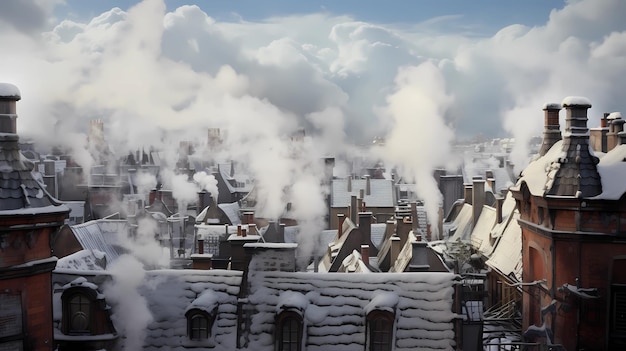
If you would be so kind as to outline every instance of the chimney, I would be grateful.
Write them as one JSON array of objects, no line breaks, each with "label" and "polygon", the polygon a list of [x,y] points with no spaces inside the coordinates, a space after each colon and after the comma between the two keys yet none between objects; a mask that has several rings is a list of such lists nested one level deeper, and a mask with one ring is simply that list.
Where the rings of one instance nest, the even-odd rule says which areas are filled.
[{"label": "chimney", "polygon": [[361,206],[361,212],[366,212],[367,206],[366,207],[366,202],[364,201],[362,201]]},{"label": "chimney", "polygon": [[410,204],[411,213],[412,225],[412,229],[415,233],[416,232],[419,226],[419,222],[417,210],[417,203],[414,201],[413,200]]},{"label": "chimney", "polygon": [[352,178],[351,176],[347,178],[347,192],[350,193],[352,192]]},{"label": "chimney", "polygon": [[559,112],[562,108],[561,104],[555,103],[548,103],[543,106],[544,114],[544,128],[542,145],[538,155],[542,156],[545,155],[552,146],[562,138],[561,135],[559,121]]},{"label": "chimney", "polygon": [[479,178],[475,178],[473,181],[472,202],[473,212],[473,227],[475,227],[482,210],[485,203],[485,181]]},{"label": "chimney", "polygon": [[364,199],[365,195],[365,189],[360,189],[359,192],[359,197],[362,201]]},{"label": "chimney", "polygon": [[496,223],[498,224],[502,223],[503,217],[502,209],[504,200],[504,198],[500,196],[496,196],[495,201],[496,219]]},{"label": "chimney", "polygon": [[239,225],[237,227],[237,236],[242,236],[242,227],[243,226]]},{"label": "chimney", "polygon": [[341,213],[340,213],[338,214],[337,215],[337,237],[338,239],[341,238],[342,233],[343,229],[342,229],[345,218],[345,215]]},{"label": "chimney", "polygon": [[280,238],[282,243],[285,243],[285,229],[286,225],[284,223],[280,223],[278,226],[279,238]]},{"label": "chimney", "polygon": [[419,240],[412,242],[412,255],[411,260],[408,267],[410,272],[420,272],[427,271],[431,268],[428,262],[428,245],[426,242]]},{"label": "chimney", "polygon": [[472,184],[464,184],[464,202],[471,205],[472,203],[472,192],[473,194]]},{"label": "chimney", "polygon": [[587,109],[591,107],[590,101],[583,97],[566,97],[563,101],[563,106],[566,110],[566,125],[562,151],[565,155],[559,159],[560,164],[554,175],[554,181],[544,195],[551,195],[584,198],[599,195],[602,191],[601,179],[596,166],[599,160],[590,150],[589,131],[587,127]]},{"label": "chimney", "polygon": [[601,117],[601,128],[608,128],[608,122],[607,117],[611,114],[606,112],[603,115],[602,119]]},{"label": "chimney", "polygon": [[367,195],[371,195],[371,182],[370,178],[372,178],[368,175],[366,175],[365,178],[366,182],[365,193]]},{"label": "chimney", "polygon": [[149,194],[149,201],[148,205],[152,205],[156,199],[157,189],[155,188],[156,189],[152,189]]},{"label": "chimney", "polygon": [[357,199],[356,195],[352,195],[351,197],[350,212],[350,219],[355,225],[357,222],[357,213],[358,209],[357,204]]},{"label": "chimney", "polygon": [[402,241],[402,246],[405,243],[411,230],[412,226],[412,222],[410,219],[410,212],[405,208],[396,209],[395,215],[396,219],[396,234],[400,237]]},{"label": "chimney", "polygon": [[607,134],[607,152],[611,150],[619,144],[619,133],[623,131],[623,126],[625,121],[621,117],[621,113],[614,113],[609,114],[608,119],[610,122],[609,126],[609,130]]},{"label": "chimney", "polygon": [[398,258],[399,255],[402,248],[401,239],[398,235],[394,235],[390,238],[391,242],[391,246],[390,251],[391,249],[390,257],[391,261],[390,266],[393,267]]},{"label": "chimney", "polygon": [[241,236],[245,238],[246,236],[247,238],[247,230],[246,228],[242,228],[241,231]]},{"label": "chimney", "polygon": [[0,133],[15,134],[17,133],[16,128],[16,120],[17,116],[16,111],[16,102],[21,99],[21,94],[18,88],[12,84],[4,83],[0,83],[0,88],[3,92],[0,92]]},{"label": "chimney", "polygon": [[252,223],[250,223],[248,227],[249,236],[250,235],[259,235],[258,230],[257,232],[256,224]]},{"label": "chimney", "polygon": [[444,211],[443,207],[439,207],[439,212],[437,228],[438,228],[438,238],[436,239],[440,240],[443,239],[443,227]]},{"label": "chimney", "polygon": [[243,213],[244,219],[244,223],[242,224],[253,224],[254,222],[254,212],[252,211],[247,211]]},{"label": "chimney", "polygon": [[368,245],[371,241],[371,230],[372,212],[360,212],[359,215],[359,229],[361,233],[361,245]]},{"label": "chimney", "polygon": [[199,239],[197,240],[198,248],[198,254],[204,254],[204,241],[203,239]]},{"label": "chimney", "polygon": [[370,255],[369,250],[369,244],[362,244],[361,247],[361,251],[362,261],[367,265],[369,265],[369,259]]},{"label": "chimney", "polygon": [[211,205],[211,194],[205,190],[201,190],[203,191],[198,192],[198,213],[206,208],[206,207]]}]

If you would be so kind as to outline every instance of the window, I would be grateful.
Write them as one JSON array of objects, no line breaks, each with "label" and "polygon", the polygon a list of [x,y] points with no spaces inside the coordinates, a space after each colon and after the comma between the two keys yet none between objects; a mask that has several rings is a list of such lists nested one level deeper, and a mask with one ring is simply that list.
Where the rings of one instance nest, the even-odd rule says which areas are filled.
[{"label": "window", "polygon": [[96,294],[94,290],[86,288],[72,288],[65,291],[62,297],[63,305],[63,326],[65,334],[74,335],[88,335],[92,334],[93,303],[96,297]]},{"label": "window", "polygon": [[189,339],[194,340],[201,340],[208,339],[209,335],[209,316],[204,312],[198,311],[194,311],[188,315],[188,335]]},{"label": "window", "polygon": [[186,312],[187,324],[187,335],[189,340],[199,341],[203,340],[207,340],[211,335],[211,331],[215,318],[217,311],[217,307],[210,313],[203,309],[199,309],[195,308],[191,309]]},{"label": "window", "polygon": [[302,344],[303,324],[301,315],[293,311],[284,311],[277,317],[276,332],[276,351],[300,351]]},{"label": "window", "polygon": [[23,350],[23,345],[24,335],[23,331],[22,306],[21,294],[19,292],[15,293],[11,293],[9,290],[4,292],[0,293],[0,350]]},{"label": "window", "polygon": [[393,343],[393,334],[394,316],[391,312],[376,310],[371,312],[367,316],[367,328],[369,351],[391,351]]}]

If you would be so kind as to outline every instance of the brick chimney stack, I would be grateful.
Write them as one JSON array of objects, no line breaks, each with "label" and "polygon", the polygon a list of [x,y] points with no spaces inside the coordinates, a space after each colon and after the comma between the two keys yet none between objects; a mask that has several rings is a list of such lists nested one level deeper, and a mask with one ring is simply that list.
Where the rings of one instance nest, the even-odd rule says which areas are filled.
[{"label": "brick chimney stack", "polygon": [[345,215],[340,213],[338,214],[337,215],[337,225],[338,223],[337,230],[337,238],[341,238],[341,237],[343,230],[343,224],[345,219]]},{"label": "brick chimney stack", "polygon": [[544,128],[542,145],[538,155],[542,156],[545,155],[550,148],[557,142],[561,140],[562,138],[560,130],[559,117],[559,112],[562,108],[561,104],[555,103],[548,103],[543,106],[544,114]]},{"label": "brick chimney stack", "polygon": [[481,213],[482,209],[485,204],[485,181],[479,177],[479,178],[473,180],[472,200],[473,216],[473,226],[475,227]]},{"label": "brick chimney stack", "polygon": [[612,112],[607,117],[607,122],[609,126],[609,130],[607,134],[607,152],[611,150],[619,144],[619,133],[623,131],[624,127],[624,121],[621,117],[621,113],[617,112]]},{"label": "brick chimney stack", "polygon": [[371,241],[371,232],[372,212],[360,212],[359,215],[359,229],[361,233],[361,245],[368,245]]}]

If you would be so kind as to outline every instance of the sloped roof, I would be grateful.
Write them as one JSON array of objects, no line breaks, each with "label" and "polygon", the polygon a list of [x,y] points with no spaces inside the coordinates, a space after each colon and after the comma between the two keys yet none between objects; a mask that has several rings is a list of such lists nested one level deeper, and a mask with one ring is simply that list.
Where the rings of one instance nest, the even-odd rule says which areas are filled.
[{"label": "sloped roof", "polygon": [[492,249],[491,238],[490,234],[495,223],[496,217],[496,212],[493,207],[483,206],[477,222],[471,233],[470,239],[474,248],[484,254],[490,253]]},{"label": "sloped roof", "polygon": [[[68,208],[60,203],[50,195],[40,183],[35,180],[31,172],[34,166],[31,161],[27,160],[20,152],[17,135],[9,133],[0,133],[0,215],[9,214],[30,213],[47,212],[45,213],[60,212],[69,212]],[[3,213],[6,211],[13,211],[10,213]]]},{"label": "sloped roof", "polygon": [[[363,200],[368,208],[375,207],[395,207],[393,181],[385,179],[370,179],[370,194],[365,194]],[[355,196],[359,197],[360,189],[366,189],[366,179],[350,179],[352,191],[348,191],[348,179],[333,179],[331,186],[331,207],[346,207],[350,205],[351,200],[351,196]]]},{"label": "sloped roof", "polygon": [[486,263],[488,266],[500,272],[502,275],[511,277],[512,276],[520,282],[522,281],[522,237],[521,228],[517,222],[519,218],[519,213],[515,210],[500,238],[491,256]]},{"label": "sloped roof", "polygon": [[120,244],[120,241],[124,238],[128,228],[128,223],[124,220],[101,220],[88,221],[82,224],[70,226],[70,228],[79,242],[83,249],[94,251],[95,250],[105,253],[108,264],[114,261],[121,255],[115,247]]},{"label": "sloped roof", "polygon": [[449,273],[384,273],[374,274],[318,273],[258,272],[250,276],[251,290],[249,305],[253,310],[253,322],[257,325],[249,331],[249,350],[274,350],[273,338],[275,318],[284,292],[289,291],[303,295],[308,303],[303,313],[306,326],[303,343],[305,349],[309,351],[337,350],[348,351],[363,351],[366,339],[366,312],[379,306],[380,299],[391,302],[390,296],[396,297],[391,305],[385,303],[384,310],[394,310],[396,317],[394,327],[394,350],[453,350],[455,344],[452,320],[456,316],[452,312],[454,275]]},{"label": "sloped roof", "polygon": [[232,225],[236,225],[241,224],[241,218],[239,217],[239,213],[240,207],[238,202],[233,202],[235,203],[222,203],[218,204],[218,206],[224,213],[228,218],[230,221]]},{"label": "sloped roof", "polygon": [[448,239],[449,241],[464,240],[470,240],[470,232],[472,227],[473,215],[472,205],[464,203],[456,217],[455,217],[451,223],[444,223],[444,229],[448,234],[452,233]]},{"label": "sloped roof", "polygon": [[[144,298],[153,317],[153,321],[148,324],[146,337],[144,341],[144,350],[187,350],[192,342],[187,339],[187,320],[185,314],[188,308],[201,304],[202,297],[208,294],[219,302],[211,338],[204,344],[192,345],[198,347],[224,350],[235,349],[236,341],[237,302],[241,281],[242,271],[212,270],[158,270],[147,272],[139,291]],[[124,341],[122,338],[121,342],[122,350]]]},{"label": "sloped roof", "polygon": [[597,169],[601,177],[602,187],[602,193],[596,197],[600,199],[613,200],[617,200],[622,197],[622,195],[626,193],[626,183],[624,180],[626,177],[626,145],[621,144],[617,146],[613,149],[601,157]]}]

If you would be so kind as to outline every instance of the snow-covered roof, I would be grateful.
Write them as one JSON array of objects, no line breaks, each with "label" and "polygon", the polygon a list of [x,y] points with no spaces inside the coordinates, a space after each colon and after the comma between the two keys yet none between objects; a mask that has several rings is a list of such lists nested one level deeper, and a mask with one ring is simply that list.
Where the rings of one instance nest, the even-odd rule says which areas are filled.
[{"label": "snow-covered roof", "polygon": [[[184,350],[189,349],[184,345],[193,346],[193,342],[187,339],[187,321],[185,312],[192,308],[203,310],[217,308],[210,339],[207,344],[195,345],[197,347],[213,348],[221,350],[235,349],[236,341],[237,302],[241,281],[242,271],[210,270],[158,270],[147,272],[144,280],[139,288],[140,293],[145,299],[154,320],[148,324],[144,344],[144,350]],[[120,340],[122,349],[124,344],[124,339]]]},{"label": "snow-covered roof", "polygon": [[[333,179],[331,186],[331,207],[346,207],[350,205],[351,200],[351,196],[355,196],[359,197],[361,189],[366,189],[366,184],[367,180],[363,179]],[[365,193],[363,200],[368,208],[375,207],[394,207],[394,189],[392,180],[382,179],[370,179],[370,194]],[[348,191],[348,181],[351,181],[351,191]]]},{"label": "snow-covered roof", "polygon": [[78,271],[104,271],[103,260],[105,256],[103,252],[95,250],[81,250],[70,255],[58,259],[55,272]]},{"label": "snow-covered roof", "polygon": [[624,180],[626,177],[626,145],[619,145],[601,157],[597,167],[598,173],[600,174],[602,187],[602,193],[595,198],[610,200],[618,200],[622,195],[626,193],[626,183]]},{"label": "snow-covered roof", "polygon": [[240,207],[238,202],[235,202],[231,203],[222,203],[218,204],[218,206],[224,213],[228,218],[230,221],[232,225],[236,225],[241,224],[241,219],[239,216]]},{"label": "snow-covered roof", "polygon": [[115,246],[119,245],[127,233],[128,227],[128,222],[124,220],[105,220],[101,219],[87,222],[83,224],[70,226],[70,227],[76,238],[84,249],[88,250],[104,252],[108,263],[115,261],[120,255]]},{"label": "snow-covered roof", "polygon": [[[626,184],[623,180],[626,176],[626,145],[619,145],[610,151],[604,154],[598,153],[594,153],[595,156],[600,156],[599,162],[596,166],[597,172],[600,178],[602,191],[597,195],[589,197],[589,199],[618,200],[626,191]],[[543,156],[538,158],[529,164],[522,173],[522,176],[514,188],[519,191],[523,181],[533,196],[543,196],[553,185],[557,169],[555,165],[559,164],[560,159],[567,157],[563,149],[563,141],[559,141]]]},{"label": "snow-covered roof", "polygon": [[522,237],[521,228],[517,222],[519,218],[519,213],[515,210],[507,225],[490,257],[486,262],[488,266],[498,271],[505,276],[514,277],[520,282],[522,281]]},{"label": "snow-covered roof", "polygon": [[371,271],[364,261],[363,261],[361,253],[353,249],[353,252],[344,258],[338,271],[338,272],[349,273],[370,273]]},{"label": "snow-covered roof", "polygon": [[471,205],[464,203],[456,217],[455,217],[451,223],[444,223],[444,230],[450,235],[448,239],[451,241],[462,240],[469,240],[472,226],[473,216],[473,210]]},{"label": "snow-covered roof", "polygon": [[[286,291],[292,291],[306,297],[306,308],[303,312],[304,328],[303,343],[309,351],[335,350],[350,351],[363,351],[366,340],[366,316],[369,311],[380,309],[395,313],[393,350],[453,350],[455,344],[452,320],[456,316],[452,312],[454,275],[449,273],[387,273],[371,274],[259,272],[250,276],[251,292],[247,306],[252,308],[253,324],[250,330],[248,350],[274,350],[274,325],[277,311]],[[304,301],[300,300],[299,306],[305,306]]]},{"label": "snow-covered roof", "polygon": [[492,245],[490,235],[493,227],[496,222],[496,212],[493,207],[483,206],[477,222],[470,235],[470,239],[474,248],[483,254],[489,254],[492,250]]}]

